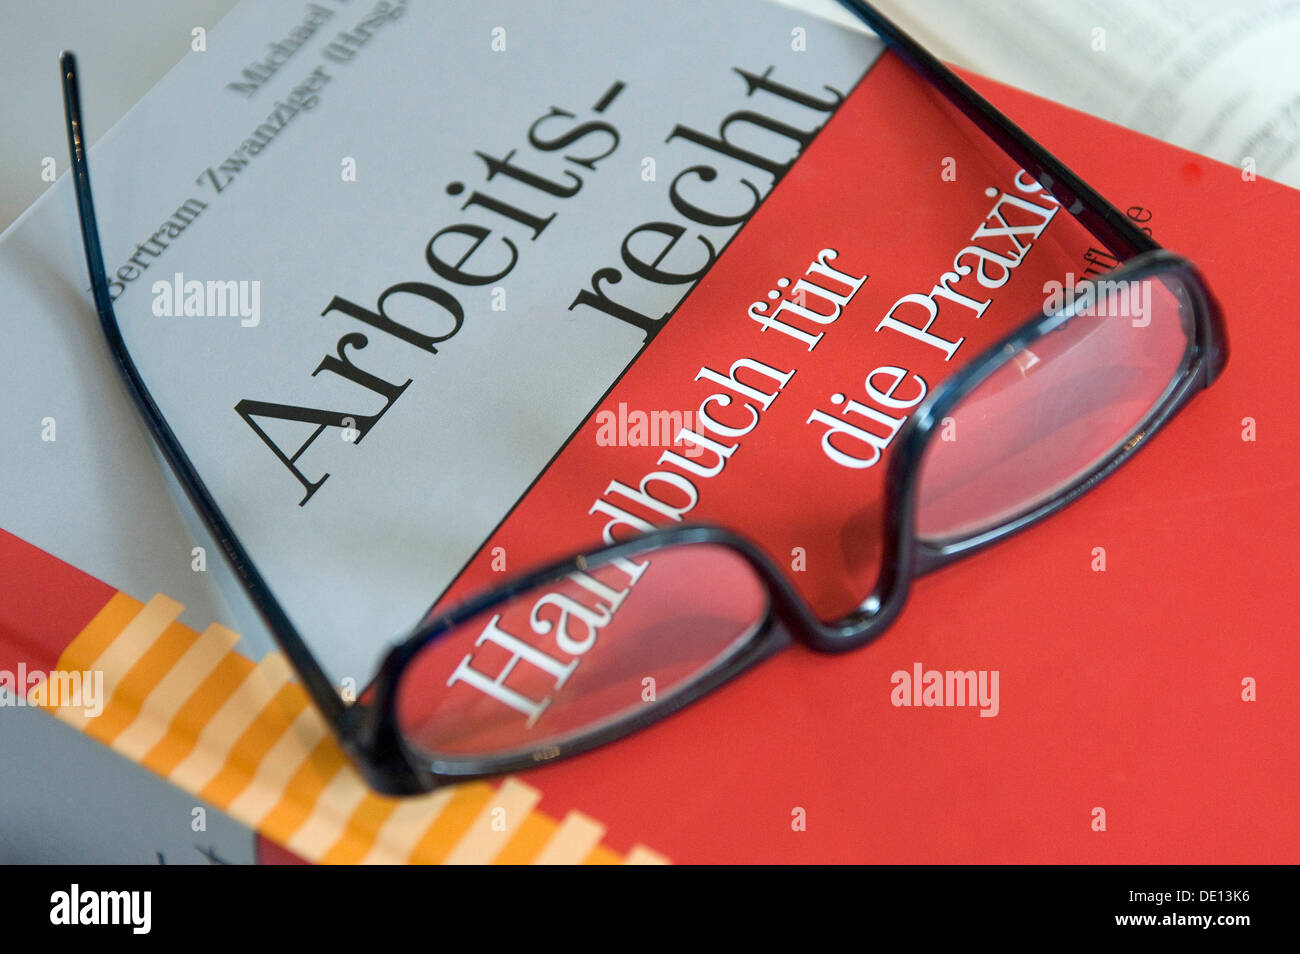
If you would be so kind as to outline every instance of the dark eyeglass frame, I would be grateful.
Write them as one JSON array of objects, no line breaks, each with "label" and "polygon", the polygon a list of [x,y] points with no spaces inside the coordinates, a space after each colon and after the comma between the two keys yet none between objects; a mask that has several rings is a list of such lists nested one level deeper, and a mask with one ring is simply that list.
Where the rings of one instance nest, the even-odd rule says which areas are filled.
[{"label": "dark eyeglass frame", "polygon": [[[127,350],[110,297],[90,186],[75,57],[66,51],[61,57],[64,101],[78,211],[95,306],[112,355],[151,434],[285,656],[350,758],[372,786],[388,795],[422,793],[449,782],[514,772],[592,749],[646,727],[704,695],[795,640],[822,652],[857,648],[877,638],[900,613],[913,579],[1019,532],[1075,501],[1125,462],[1198,392],[1219,377],[1229,354],[1221,310],[1193,264],[1159,246],[1137,226],[910,37],[862,0],[839,0],[900,57],[969,118],[1125,264],[1105,276],[1107,281],[1141,281],[1156,276],[1173,276],[1186,291],[1193,325],[1188,350],[1165,396],[1130,439],[1063,490],[1021,515],[967,538],[936,544],[920,540],[915,531],[921,459],[941,422],[970,392],[1029,344],[1071,319],[1070,310],[1036,316],[954,373],[930,394],[900,431],[887,468],[881,570],[871,595],[850,615],[832,623],[821,621],[785,575],[755,544],[729,530],[700,524],[655,530],[628,541],[592,549],[515,578],[426,621],[386,655],[372,684],[357,703],[343,700],[245,550],[154,401]],[[420,650],[453,628],[515,596],[594,565],[691,543],[721,546],[743,558],[767,589],[769,611],[756,632],[743,648],[662,701],[539,750],[480,759],[438,760],[416,750],[401,737],[394,704],[403,672]]]}]

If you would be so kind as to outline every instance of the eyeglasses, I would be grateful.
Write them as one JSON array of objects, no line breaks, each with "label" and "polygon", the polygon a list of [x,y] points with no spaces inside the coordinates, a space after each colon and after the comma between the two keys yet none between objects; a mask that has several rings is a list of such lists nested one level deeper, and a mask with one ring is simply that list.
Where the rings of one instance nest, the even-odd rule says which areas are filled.
[{"label": "eyeglasses", "polygon": [[[907,421],[888,450],[880,576],[852,613],[829,622],[821,619],[762,548],[732,531],[698,524],[661,529],[578,554],[514,578],[455,607],[437,609],[385,657],[372,684],[356,703],[342,699],[240,541],[150,394],[126,346],[112,303],[92,200],[74,57],[62,56],[64,99],[79,216],[96,309],[119,372],[155,440],[303,685],[371,785],[390,794],[422,793],[444,782],[517,771],[592,749],[655,723],[794,641],[827,653],[859,647],[878,637],[900,613],[913,578],[1017,533],[1074,501],[1119,467],[1199,390],[1214,382],[1226,363],[1227,345],[1220,310],[1193,265],[1169,253],[903,32],[861,0],[841,0],[923,81],[950,103],[999,152],[1021,166],[1015,185],[1044,209],[1063,210],[1122,263],[1082,297],[1036,313],[919,399]],[[1140,320],[1127,320],[1130,300],[1138,301]],[[943,439],[949,426],[961,430],[962,440]],[[929,326],[908,325],[916,337]]]}]

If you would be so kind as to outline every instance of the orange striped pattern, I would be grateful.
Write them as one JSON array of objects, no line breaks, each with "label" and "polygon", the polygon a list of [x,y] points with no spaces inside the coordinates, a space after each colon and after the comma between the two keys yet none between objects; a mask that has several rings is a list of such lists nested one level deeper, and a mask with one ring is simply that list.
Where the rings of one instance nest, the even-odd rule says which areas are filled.
[{"label": "orange striped pattern", "polygon": [[176,621],[183,607],[161,594],[144,604],[118,592],[71,643],[58,660],[60,671],[103,671],[103,711],[93,718],[78,708],[46,706],[55,715],[307,859],[317,863],[586,864],[664,864],[668,859],[639,844],[623,855],[603,845],[604,825],[576,810],[557,820],[536,809],[541,793],[514,776],[495,782],[470,782],[414,798],[392,799],[373,793],[354,770],[278,652],[256,664],[234,651],[239,636],[215,624],[201,634]]}]

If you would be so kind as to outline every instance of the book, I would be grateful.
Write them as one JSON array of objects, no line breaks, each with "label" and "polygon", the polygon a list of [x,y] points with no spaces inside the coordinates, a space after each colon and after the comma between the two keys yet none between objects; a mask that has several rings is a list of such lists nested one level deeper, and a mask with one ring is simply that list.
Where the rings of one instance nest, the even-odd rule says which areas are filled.
[{"label": "book", "polygon": [[[564,142],[570,198],[592,202],[589,223],[505,200],[468,179],[469,156],[523,187],[522,172],[496,168],[530,120],[570,118],[559,94],[576,80],[551,66],[550,89],[484,82],[485,58],[524,48],[522,75],[534,86],[550,58],[526,39],[569,35],[553,20],[458,18],[477,68],[457,89],[492,92],[466,115],[495,139],[434,135],[467,146],[442,170],[382,152],[357,124],[368,118],[399,136],[417,98],[400,75],[397,114],[385,117],[365,95],[364,55],[405,62],[384,37],[418,36],[415,4],[371,24],[351,66],[304,95],[321,99],[233,170],[196,162],[252,108],[213,77],[242,77],[253,41],[305,28],[268,5],[243,4],[213,36],[215,59],[190,58],[93,153],[104,237],[135,235],[141,200],[184,180],[218,192],[155,257],[136,248],[119,281],[129,338],[173,423],[282,596],[287,585],[335,627],[303,627],[333,676],[362,687],[383,646],[428,607],[609,532],[689,516],[739,527],[786,565],[799,588],[827,615],[859,598],[878,557],[880,468],[843,466],[832,453],[870,455],[871,442],[834,436],[838,410],[897,367],[900,382],[938,379],[944,350],[883,319],[908,292],[929,290],[1017,175],[953,133],[952,114],[876,46],[780,8],[697,5],[695,27],[646,20],[605,34],[614,79],[595,83],[588,154]],[[1234,370],[1117,477],[1041,528],[921,583],[902,620],[872,649],[830,658],[792,650],[657,728],[567,764],[400,801],[367,792],[240,603],[206,539],[169,492],[81,305],[71,193],[55,190],[0,240],[0,275],[36,319],[15,366],[29,371],[13,393],[30,419],[54,418],[58,438],[15,448],[0,514],[15,593],[0,632],[14,666],[106,673],[108,705],[94,718],[60,708],[57,715],[307,860],[1267,860],[1295,851],[1294,824],[1272,808],[1294,776],[1262,768],[1285,743],[1286,702],[1246,701],[1242,681],[1276,686],[1294,658],[1285,638],[1286,597],[1255,602],[1252,641],[1215,640],[1239,606],[1201,603],[1211,577],[1241,589],[1280,537],[1275,515],[1289,424],[1261,440],[1238,407],[1272,407],[1285,316],[1248,277],[1270,253],[1223,238],[1234,225],[1199,212],[1249,202],[1286,224],[1296,193],[1001,87],[983,88],[1159,238],[1200,261],[1229,311],[1256,315],[1268,332],[1234,336]],[[427,264],[446,208],[509,218],[520,263],[536,247],[542,282],[486,281],[460,322],[421,332],[385,321],[380,295]],[[274,456],[291,432],[252,429],[269,405],[307,407],[327,357],[373,356],[342,339],[361,328],[397,397],[333,419],[329,458]],[[1064,260],[1086,271],[1094,251],[1062,215],[979,322],[939,326],[934,338],[970,353],[1042,304],[1044,279]],[[999,673],[997,714],[891,705],[893,674],[918,668]],[[417,441],[435,447],[438,477],[462,493],[435,514],[437,541],[425,540],[413,510],[365,498]],[[636,99],[638,62],[621,47],[658,29],[701,40],[674,50],[736,97],[712,104],[700,79],[678,74],[650,108]],[[277,252],[255,313],[184,320],[184,276],[249,274]],[[700,458],[677,435],[746,376],[755,417],[733,449]],[[846,299],[831,323],[786,308],[784,331],[758,306],[819,267],[842,284],[821,289]],[[698,243],[657,217],[702,207],[674,186],[728,184],[738,207]],[[418,356],[450,396],[410,434],[380,439],[421,387],[401,362]],[[607,187],[595,155],[612,145],[615,107],[630,102],[646,148],[617,139],[631,161]],[[292,82],[277,69],[260,84],[283,99],[315,72],[305,43]],[[184,101],[211,106],[165,141],[131,136],[174,121]],[[646,484],[666,453],[712,477]],[[455,231],[463,269],[487,266],[476,231]],[[492,365],[509,391],[453,362],[458,347]],[[275,532],[317,514],[336,540]],[[742,147],[718,125],[737,113],[758,134]],[[46,586],[32,544],[65,561]],[[632,263],[662,277],[631,299]],[[86,328],[61,376],[69,336],[54,315]],[[165,289],[137,286],[166,252]],[[1233,527],[1227,559],[1202,526]],[[1171,837],[1199,824],[1211,830],[1192,850]],[[726,158],[734,179],[700,175],[701,164]],[[272,236],[277,227],[314,240],[303,248]],[[1132,722],[1151,726],[1150,748],[1132,741]],[[1215,804],[1180,795],[1190,786],[1214,790]],[[297,379],[282,370],[286,356],[305,362]],[[303,337],[330,339],[303,359]],[[577,75],[599,76],[594,51]],[[249,398],[248,382],[282,390]],[[434,457],[410,465],[430,480]],[[757,113],[766,100],[791,112]]]},{"label": "book", "polygon": [[1287,53],[1300,39],[1300,14],[1285,0],[1261,0],[1226,6],[1207,0],[1178,4],[1145,4],[1140,7],[1109,0],[1076,7],[1035,0],[954,4],[936,0],[885,4],[885,10],[937,54],[968,69],[1288,185],[1300,187],[1300,116],[1297,112],[1300,80],[1289,66]]}]

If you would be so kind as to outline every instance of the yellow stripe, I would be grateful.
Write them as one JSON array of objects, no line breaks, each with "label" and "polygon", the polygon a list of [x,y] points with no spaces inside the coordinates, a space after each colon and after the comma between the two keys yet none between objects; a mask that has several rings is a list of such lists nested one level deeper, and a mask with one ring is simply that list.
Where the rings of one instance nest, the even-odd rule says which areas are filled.
[{"label": "yellow stripe", "polygon": [[352,814],[342,835],[324,855],[321,860],[323,864],[357,864],[362,862],[378,841],[380,832],[403,800],[381,796],[369,791]]},{"label": "yellow stripe", "polygon": [[425,864],[440,864],[472,823],[484,806],[494,796],[494,788],[485,782],[472,782],[456,786],[452,790],[452,797],[417,842],[409,857],[410,862]]},{"label": "yellow stripe", "polygon": [[229,695],[216,713],[203,727],[189,753],[168,775],[174,783],[191,792],[197,792],[220,771],[235,742],[289,677],[289,669],[283,657],[277,653],[270,653],[250,672],[233,693]]},{"label": "yellow stripe", "polygon": [[118,591],[105,605],[59,656],[58,669],[70,671],[90,668],[88,664],[99,657],[117,636],[143,608],[144,604]]},{"label": "yellow stripe", "polygon": [[358,773],[346,766],[337,771],[322,791],[310,816],[286,844],[291,850],[308,859],[318,861],[343,832],[352,814],[368,793],[368,789]]},{"label": "yellow stripe", "polygon": [[553,836],[534,860],[532,864],[545,865],[579,864],[591,853],[604,835],[604,825],[575,810],[568,813]]},{"label": "yellow stripe", "polygon": [[495,797],[487,803],[461,839],[446,857],[445,864],[486,864],[491,862],[503,849],[541,798],[541,792],[513,777],[505,778]]},{"label": "yellow stripe", "polygon": [[538,855],[554,835],[559,824],[541,812],[533,812],[526,819],[510,842],[496,858],[497,865],[519,865],[530,864]]},{"label": "yellow stripe", "polygon": [[139,716],[142,702],[154,688],[179,661],[198,638],[195,631],[177,621],[168,626],[115,686],[101,714],[87,723],[85,733],[108,745]]},{"label": "yellow stripe", "polygon": [[305,693],[295,683],[285,683],[232,745],[226,760],[218,773],[205,784],[198,794],[203,799],[224,809],[229,806],[251,781],[256,770],[275,743],[289,730],[307,703]]},{"label": "yellow stripe", "polygon": [[217,624],[213,624],[203,633],[143,700],[136,718],[112,743],[115,749],[138,762],[165,737],[172,721],[232,649],[238,640],[237,634]]},{"label": "yellow stripe", "polygon": [[640,844],[633,846],[626,858],[626,864],[645,865],[665,865],[670,863],[668,858]]},{"label": "yellow stripe", "polygon": [[307,761],[315,748],[327,735],[327,726],[315,708],[308,706],[302,710],[287,731],[274,742],[258,765],[248,785],[228,807],[229,814],[237,818],[250,820],[252,827],[257,827],[285,796],[290,780]]},{"label": "yellow stripe", "polygon": [[643,846],[635,845],[625,858],[601,844],[604,826],[575,810],[560,823],[536,809],[541,793],[517,778],[507,778],[497,787],[484,782],[467,783],[414,798],[392,799],[369,791],[300,687],[290,681],[289,666],[279,653],[271,653],[257,666],[234,650],[239,635],[214,623],[201,635],[175,621],[183,606],[161,593],[145,604],[117,592],[60,655],[59,668],[68,671],[102,670],[107,702],[100,717],[88,723],[81,708],[54,711],[60,717],[233,815],[309,860],[331,863],[421,863],[666,864],[669,859]]},{"label": "yellow stripe", "polygon": [[386,821],[380,826],[373,845],[362,860],[362,864],[399,864],[407,861],[420,837],[451,801],[455,788],[441,788],[427,795],[400,799]]},{"label": "yellow stripe", "polygon": [[[283,844],[306,822],[326,787],[347,765],[346,758],[340,748],[329,739],[324,739],[317,745],[308,758],[297,770],[279,794],[279,801],[257,827],[263,834]],[[312,861],[321,853],[320,848],[314,848]]]},{"label": "yellow stripe", "polygon": [[581,862],[585,865],[619,865],[624,864],[625,859],[614,851],[602,845],[597,845],[595,849]]},{"label": "yellow stripe", "polygon": [[[159,593],[149,601],[104,649],[86,664],[73,667],[83,670],[102,671],[104,692],[110,695],[114,693],[118,684],[129,671],[172,624],[183,608],[181,604]],[[62,707],[54,711],[61,720],[85,732],[89,718],[82,708]]]},{"label": "yellow stripe", "polygon": [[140,610],[97,655],[81,668],[104,670],[106,680],[113,676],[116,683],[166,629],[173,624],[183,609],[183,605],[163,594],[157,594],[143,606]]},{"label": "yellow stripe", "polygon": [[216,667],[189,696],[166,727],[165,735],[139,760],[147,767],[165,777],[169,776],[194,748],[202,730],[254,669],[254,664],[244,656],[231,652],[219,661]]}]

